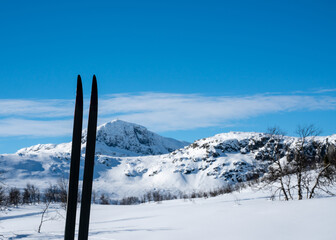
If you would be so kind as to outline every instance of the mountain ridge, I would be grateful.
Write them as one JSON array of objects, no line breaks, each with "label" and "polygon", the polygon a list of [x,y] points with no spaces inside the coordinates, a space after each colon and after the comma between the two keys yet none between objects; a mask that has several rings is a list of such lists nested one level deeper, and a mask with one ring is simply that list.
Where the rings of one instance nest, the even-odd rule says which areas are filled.
[{"label": "mountain ridge", "polygon": [[[121,198],[127,196],[139,196],[154,189],[176,193],[180,192],[207,191],[230,184],[234,184],[258,178],[264,175],[272,162],[272,154],[277,143],[272,139],[270,134],[251,132],[235,132],[221,133],[211,137],[200,139],[186,146],[178,148],[171,152],[155,155],[145,155],[152,144],[150,140],[156,139],[157,134],[147,132],[146,128],[136,124],[125,126],[122,121],[113,121],[100,126],[97,136],[97,149],[95,162],[94,187],[96,191],[111,194],[111,198]],[[27,182],[39,184],[46,186],[60,178],[67,178],[69,173],[70,151],[57,151],[69,148],[69,143],[54,145],[36,145],[19,151],[15,154],[4,154],[0,156],[4,172],[3,174],[8,184],[24,187]],[[306,148],[313,156],[317,151],[314,141],[325,147],[327,143],[336,146],[336,134],[324,137],[307,138]],[[278,142],[281,146],[281,158],[290,157],[300,138],[284,136]],[[139,145],[133,144],[142,142],[144,146],[135,157],[134,150],[138,150]],[[119,155],[112,153],[124,146],[128,147]],[[82,146],[81,173],[83,169],[84,150]],[[116,129],[110,126],[114,122]],[[83,143],[85,143],[85,134],[83,134]],[[118,146],[115,141],[120,141]],[[114,130],[114,134],[109,132]]]},{"label": "mountain ridge", "polygon": [[[97,127],[96,148],[96,154],[105,154],[116,156],[128,156],[151,155],[155,155],[168,153],[178,148],[184,147],[190,143],[171,138],[163,137],[155,133],[148,130],[147,128],[140,125],[120,120],[113,120]],[[20,154],[28,154],[32,152],[36,153],[41,152],[52,153],[54,152],[71,153],[71,142],[68,143],[52,144],[40,144],[20,149],[15,153]],[[87,128],[82,131],[82,145],[81,150],[85,154]]]}]

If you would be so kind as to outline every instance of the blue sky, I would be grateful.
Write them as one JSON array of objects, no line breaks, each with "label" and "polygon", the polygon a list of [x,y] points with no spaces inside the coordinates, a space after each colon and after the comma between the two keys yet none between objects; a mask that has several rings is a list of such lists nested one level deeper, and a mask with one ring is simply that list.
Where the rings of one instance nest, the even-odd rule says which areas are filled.
[{"label": "blue sky", "polygon": [[1,28],[0,39],[0,153],[13,152],[20,148],[39,143],[58,143],[71,140],[72,119],[77,73],[82,75],[87,109],[92,75],[97,74],[100,103],[99,123],[116,118],[138,123],[163,135],[189,141],[227,131],[264,131],[270,126],[277,125],[293,136],[297,125],[314,124],[323,130],[323,135],[336,134],[336,59],[336,17],[334,13],[336,5],[334,1],[96,1],[6,1],[1,1],[0,16]]}]

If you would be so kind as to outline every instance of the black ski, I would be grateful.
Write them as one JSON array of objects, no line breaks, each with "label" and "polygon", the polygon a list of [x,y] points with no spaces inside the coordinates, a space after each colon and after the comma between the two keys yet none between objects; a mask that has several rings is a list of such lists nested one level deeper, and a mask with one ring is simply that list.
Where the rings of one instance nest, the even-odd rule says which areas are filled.
[{"label": "black ski", "polygon": [[86,148],[85,161],[83,181],[82,198],[81,203],[80,218],[78,238],[80,240],[88,240],[89,225],[90,211],[91,204],[92,186],[94,166],[95,148],[96,139],[97,117],[98,105],[97,84],[96,77],[94,74],[93,78],[91,95],[89,115],[87,135],[87,143]]},{"label": "black ski", "polygon": [[76,215],[78,192],[79,171],[80,167],[81,146],[83,111],[83,95],[82,84],[80,75],[78,75],[77,82],[77,86],[75,107],[74,118],[73,131],[72,144],[71,157],[70,170],[68,192],[67,207],[66,220],[64,240],[74,240],[75,230]]}]

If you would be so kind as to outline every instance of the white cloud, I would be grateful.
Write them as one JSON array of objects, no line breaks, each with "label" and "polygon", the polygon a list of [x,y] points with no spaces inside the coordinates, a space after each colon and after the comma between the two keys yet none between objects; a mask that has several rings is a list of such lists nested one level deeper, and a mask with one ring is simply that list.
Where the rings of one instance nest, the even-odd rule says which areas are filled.
[{"label": "white cloud", "polygon": [[260,95],[245,97],[210,97],[195,95],[156,93],[142,93],[144,94],[133,95],[129,94],[110,96],[109,98],[101,100],[100,116],[106,121],[108,115],[116,116],[122,119],[142,124],[156,131],[182,130],[222,125],[227,124],[231,121],[253,117],[260,115],[279,112],[304,110],[308,111],[319,110],[330,110],[336,108],[336,98],[319,96],[300,96],[286,95],[280,96],[264,95]]},{"label": "white cloud", "polygon": [[332,89],[322,89],[315,92],[317,93],[329,93],[336,92],[336,89],[334,88]]},{"label": "white cloud", "polygon": [[0,99],[0,116],[15,116],[30,117],[47,118],[64,117],[68,117],[73,115],[73,109],[74,101],[70,100],[61,100],[59,99],[51,100],[46,99],[36,100],[12,99]]},{"label": "white cloud", "polygon": [[[301,94],[299,95],[259,95],[240,97],[212,97],[193,94],[147,93],[141,93],[137,94],[120,94],[105,96],[99,99],[99,124],[116,118],[140,124],[145,126],[154,131],[165,131],[195,129],[200,127],[223,126],[239,120],[277,112],[303,111],[326,110],[332,110],[336,109],[336,97],[317,95],[306,96]],[[33,136],[57,136],[70,135],[72,128],[72,121],[74,102],[69,100],[0,100],[0,136],[32,135]],[[88,108],[88,102],[86,99],[84,109]],[[84,119],[83,124],[85,126],[87,119],[87,115]],[[64,118],[60,120],[56,118]]]},{"label": "white cloud", "polygon": [[36,120],[21,119],[11,118],[7,118],[5,119],[0,119],[0,136],[4,137],[5,136],[28,136],[49,137],[66,136],[72,134],[72,120],[50,120],[46,121]]}]

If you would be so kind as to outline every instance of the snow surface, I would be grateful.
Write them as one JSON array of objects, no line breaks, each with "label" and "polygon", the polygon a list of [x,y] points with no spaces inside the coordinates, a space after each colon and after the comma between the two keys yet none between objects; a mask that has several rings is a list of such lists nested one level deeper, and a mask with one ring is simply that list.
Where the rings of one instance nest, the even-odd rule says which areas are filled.
[{"label": "snow surface", "polygon": [[[273,151],[274,142],[270,141],[270,136],[263,133],[245,132],[233,132],[218,134],[212,137],[201,139],[189,145],[166,154],[159,155],[135,156],[138,141],[142,136],[148,136],[144,139],[163,139],[154,134],[147,133],[144,127],[119,121],[114,121],[100,126],[97,137],[97,145],[99,150],[96,154],[93,189],[98,193],[105,192],[112,199],[119,199],[130,196],[142,197],[147,191],[162,190],[177,195],[181,192],[188,193],[200,191],[209,191],[232,183],[243,182],[261,176],[267,171],[267,167],[272,163],[268,154]],[[36,184],[40,189],[56,183],[60,178],[68,179],[70,156],[70,150],[63,150],[69,148],[71,143],[54,145],[38,145],[20,150],[15,154],[6,154],[0,155],[0,160],[4,177],[8,186],[23,188],[27,183]],[[297,144],[299,138],[291,137],[284,137],[284,155]],[[123,151],[122,155],[131,149],[135,152],[123,157],[111,155],[110,147]],[[325,144],[327,138],[330,143],[336,145],[336,135],[325,137],[318,137],[314,139]],[[133,134],[136,127],[139,127],[137,137]],[[138,154],[145,154],[141,147]],[[85,162],[81,161],[81,173]],[[149,146],[163,146],[157,143]],[[82,139],[85,143],[85,132]],[[115,142],[116,137],[119,141]]]},{"label": "snow surface", "polygon": [[[268,134],[232,132],[219,134],[209,138],[201,139],[187,146],[186,143],[161,137],[138,125],[117,121],[113,121],[98,127],[93,191],[106,193],[110,199],[120,199],[127,196],[141,196],[148,191],[159,190],[173,193],[200,191],[208,191],[227,184],[242,182],[254,177],[263,175],[271,163],[269,155],[275,147]],[[92,205],[90,239],[247,239],[258,240],[267,239],[303,239],[336,240],[334,221],[336,210],[336,197],[297,201],[270,201],[268,192],[253,192],[250,188],[243,191],[208,199],[178,200],[166,201],[159,204],[149,203],[132,206],[104,205]],[[42,144],[19,150],[16,154],[0,154],[1,175],[5,180],[6,187],[16,187],[23,188],[28,182],[40,188],[55,184],[60,178],[68,178],[71,142],[62,144]],[[42,229],[42,233],[38,234],[37,230],[44,204],[30,206],[21,206],[0,211],[0,239],[63,239],[65,211],[57,205],[52,205]],[[299,140],[293,137],[283,137],[284,154],[288,154]],[[318,137],[314,139],[325,145],[327,137],[329,143],[336,145],[336,135],[325,137]],[[85,152],[86,135],[84,130],[82,141],[82,159]],[[315,151],[311,143],[312,139],[308,139],[307,145],[310,151]],[[83,161],[81,161],[81,172],[83,172]]]},{"label": "snow surface", "polygon": [[[189,144],[188,142],[179,141],[174,139],[161,136],[148,130],[144,127],[140,125],[119,120],[113,120],[97,127],[96,148],[96,155],[101,155],[99,154],[114,156],[134,156],[153,155],[169,153],[176,149],[181,148]],[[40,144],[18,150],[17,154],[23,155],[36,154],[47,154],[52,155],[67,154],[71,154],[71,141],[70,143],[54,144]],[[82,152],[84,155],[87,135],[87,128],[82,133]]]},{"label": "snow surface", "polygon": [[[336,240],[336,232],[334,227],[336,211],[336,198],[332,197],[298,201],[269,201],[266,193],[259,192],[255,193],[247,189],[242,192],[230,194],[208,199],[180,200],[165,201],[159,204],[151,203],[130,206],[110,205],[92,205],[89,239],[105,239],[114,240],[131,239],[164,240],[179,239],[202,240],[206,239],[255,240],[271,239],[276,240],[296,240],[300,239],[309,240]],[[43,223],[40,235],[37,231],[40,221],[43,204],[35,206],[23,206],[0,212],[0,234],[5,239],[63,239],[65,211],[60,209],[58,205],[53,205],[49,211],[46,219],[53,219]]]}]

